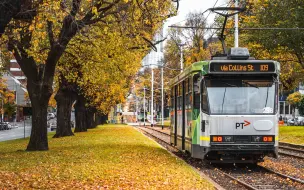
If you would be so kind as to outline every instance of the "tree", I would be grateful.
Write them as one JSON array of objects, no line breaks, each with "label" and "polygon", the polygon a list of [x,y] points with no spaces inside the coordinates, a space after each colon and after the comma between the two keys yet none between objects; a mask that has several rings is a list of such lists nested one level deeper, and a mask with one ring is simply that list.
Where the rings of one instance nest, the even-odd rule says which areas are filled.
[{"label": "tree", "polygon": [[[171,16],[170,9],[171,1],[154,2],[134,1],[123,0],[125,1],[115,0],[110,2],[102,0],[94,1],[86,0],[88,1],[81,0],[61,1],[45,0],[36,10],[37,14],[35,16],[31,15],[26,21],[16,20],[10,23],[10,27],[7,31],[7,35],[5,39],[8,40],[8,47],[13,53],[22,70],[27,78],[27,87],[31,101],[33,110],[31,138],[26,149],[30,151],[39,150],[48,150],[47,131],[47,124],[46,120],[48,101],[53,91],[52,88],[56,65],[73,37],[82,30],[88,29],[89,26],[99,22],[108,22],[115,21],[117,15],[128,15],[135,9],[134,15],[142,13],[146,16],[152,14],[148,9],[152,7],[160,9],[160,12],[154,11],[153,13],[165,16]],[[151,20],[147,25],[153,25],[155,21]]]},{"label": "tree", "polygon": [[292,105],[294,109],[293,112],[294,114],[295,112],[295,108],[298,108],[299,110],[300,115],[303,115],[304,114],[303,110],[304,112],[304,96],[299,92],[295,92],[291,94],[287,97],[287,102],[291,105]]},{"label": "tree", "polygon": [[36,15],[36,10],[38,6],[43,2],[39,0],[35,1],[29,0],[1,0],[0,3],[0,37],[1,37],[10,21],[13,19],[18,20],[29,20]]},{"label": "tree", "polygon": [[[259,59],[269,59],[278,60],[281,64],[281,73],[280,80],[282,81],[284,90],[291,90],[298,86],[299,82],[304,80],[303,76],[304,68],[304,37],[301,30],[283,30],[285,29],[276,30],[268,29],[270,30],[260,30],[246,31],[242,32],[243,39],[241,41],[248,45],[255,57]],[[241,24],[240,27],[271,28],[303,28],[304,11],[303,8],[304,2],[295,0],[288,1],[272,0],[274,1],[262,0],[257,1],[247,1],[247,8],[246,12],[242,13],[240,19]]]},{"label": "tree", "polygon": [[[126,79],[131,79],[139,65],[140,61],[149,48],[150,49],[148,41],[152,38],[155,32],[161,25],[164,18],[162,14],[147,14],[135,9],[130,12],[137,11],[128,15],[118,15],[115,22],[108,20],[110,22],[94,24],[90,28],[90,32],[86,30],[75,36],[68,47],[60,60],[58,69],[59,89],[56,95],[56,99],[58,107],[57,129],[54,137],[60,137],[72,135],[69,123],[72,103],[77,100],[75,105],[76,123],[75,132],[82,132],[90,128],[94,127],[93,116],[98,110],[102,114],[107,114],[111,106],[123,100],[129,87],[126,83]],[[162,10],[166,11],[166,7],[161,3],[154,8],[147,4],[145,8],[153,12],[153,9]],[[153,21],[153,25],[146,24]]]},{"label": "tree", "polygon": [[303,116],[304,114],[304,97],[302,94],[301,100],[298,102],[297,107],[300,115]]},{"label": "tree", "polygon": [[1,112],[3,112],[3,114],[7,115],[9,119],[16,111],[15,97],[15,93],[9,90],[8,91],[6,80],[1,78],[0,81],[0,91],[1,99],[3,106],[3,111],[1,108]]}]

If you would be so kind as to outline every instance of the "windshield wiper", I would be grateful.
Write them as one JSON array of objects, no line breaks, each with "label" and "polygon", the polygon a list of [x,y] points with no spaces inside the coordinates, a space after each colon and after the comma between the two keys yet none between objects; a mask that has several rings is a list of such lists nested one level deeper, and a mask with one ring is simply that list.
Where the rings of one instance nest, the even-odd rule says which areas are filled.
[{"label": "windshield wiper", "polygon": [[224,96],[223,95],[222,106],[222,112],[223,114],[223,109],[225,97],[227,87],[225,87]]},{"label": "windshield wiper", "polygon": [[267,105],[269,93],[269,87],[267,87],[267,94],[265,106],[266,108]]},{"label": "windshield wiper", "polygon": [[243,81],[241,82],[244,83],[252,87],[259,89],[260,88],[256,85],[250,84],[249,82]]}]

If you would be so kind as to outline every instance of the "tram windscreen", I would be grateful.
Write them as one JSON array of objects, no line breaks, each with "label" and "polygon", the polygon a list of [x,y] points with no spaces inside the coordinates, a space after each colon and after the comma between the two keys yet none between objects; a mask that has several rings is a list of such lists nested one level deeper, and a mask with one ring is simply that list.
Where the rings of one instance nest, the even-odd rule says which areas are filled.
[{"label": "tram windscreen", "polygon": [[212,79],[205,82],[207,88],[210,113],[213,114],[242,115],[267,115],[275,113],[275,92],[276,90],[275,85],[276,83],[271,80],[256,80],[234,79],[227,80],[223,79],[219,79],[213,80]]}]

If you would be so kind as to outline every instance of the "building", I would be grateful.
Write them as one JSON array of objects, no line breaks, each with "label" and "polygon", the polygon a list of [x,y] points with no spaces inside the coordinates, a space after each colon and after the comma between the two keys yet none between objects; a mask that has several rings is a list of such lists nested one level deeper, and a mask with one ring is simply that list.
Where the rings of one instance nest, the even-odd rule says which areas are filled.
[{"label": "building", "polygon": [[19,65],[15,59],[11,59],[10,61],[9,70],[10,74],[11,72],[11,76],[12,76],[19,81],[22,85],[26,86],[27,80],[26,82],[26,78]]},{"label": "building", "polygon": [[16,121],[19,121],[23,119],[23,116],[22,107],[30,105],[30,103],[28,99],[26,99],[27,93],[27,91],[25,87],[26,85],[26,78],[19,65],[15,59],[11,59],[10,62],[9,67],[9,71],[3,74],[2,78],[6,81],[8,90],[15,92],[15,101],[17,106],[16,117]]}]

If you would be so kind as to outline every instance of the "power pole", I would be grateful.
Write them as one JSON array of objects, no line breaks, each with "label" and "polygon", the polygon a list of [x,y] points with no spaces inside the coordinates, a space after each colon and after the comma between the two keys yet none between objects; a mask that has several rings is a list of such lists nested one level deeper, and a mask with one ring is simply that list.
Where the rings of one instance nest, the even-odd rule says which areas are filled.
[{"label": "power pole", "polygon": [[[239,39],[238,35],[239,37],[238,25],[239,19],[238,18],[238,14],[235,14],[235,47],[238,47],[239,45],[238,37]],[[235,7],[238,7],[238,0],[235,0]]]},{"label": "power pole", "polygon": [[[16,101],[15,99],[16,103],[16,115],[15,122],[16,120],[15,126],[17,124],[18,112],[18,98],[17,93],[18,95],[17,87],[18,87],[16,83],[15,86],[16,90],[15,88],[16,92],[16,96],[15,97]],[[25,118],[24,119],[25,121]]]},{"label": "power pole", "polygon": [[154,88],[154,72],[152,66],[151,68],[151,127],[153,127],[154,121],[153,122],[154,118],[153,105],[154,104],[153,100]]},{"label": "power pole", "polygon": [[183,46],[184,45],[180,44],[180,63],[181,71],[180,71],[182,74],[184,65],[183,62]]},{"label": "power pole", "polygon": [[164,88],[163,73],[163,66],[165,65],[162,65],[161,70],[161,113],[162,111],[161,115],[161,119],[162,129],[164,128]]},{"label": "power pole", "polygon": [[146,107],[145,96],[145,92],[146,88],[144,86],[144,104],[143,102],[144,106],[143,104],[144,110],[144,125],[145,127],[145,123],[146,117],[145,119],[146,111]]},{"label": "power pole", "polygon": [[138,123],[138,104],[137,95],[135,93],[135,99],[136,97],[135,101],[136,99],[136,123]]}]

